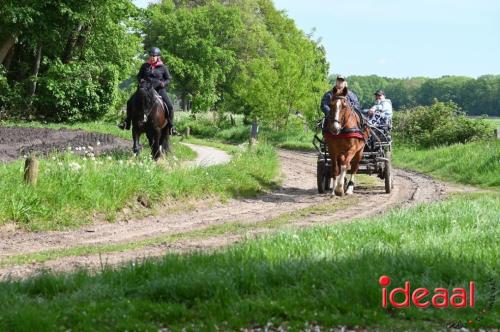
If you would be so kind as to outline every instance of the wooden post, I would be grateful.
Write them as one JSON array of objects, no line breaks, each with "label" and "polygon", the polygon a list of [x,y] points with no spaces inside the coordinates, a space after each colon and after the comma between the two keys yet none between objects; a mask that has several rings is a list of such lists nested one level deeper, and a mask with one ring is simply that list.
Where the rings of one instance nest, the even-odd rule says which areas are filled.
[{"label": "wooden post", "polygon": [[494,131],[494,138],[496,139],[500,139],[500,127],[497,127]]},{"label": "wooden post", "polygon": [[258,137],[259,126],[258,123],[256,119],[255,118],[252,122],[250,140],[250,144],[254,145],[257,141]]},{"label": "wooden post", "polygon": [[190,129],[189,125],[186,129],[185,134],[186,138],[190,137]]},{"label": "wooden post", "polygon": [[35,186],[37,182],[39,171],[39,162],[35,156],[31,156],[26,159],[25,163],[24,174],[24,182],[30,185]]}]

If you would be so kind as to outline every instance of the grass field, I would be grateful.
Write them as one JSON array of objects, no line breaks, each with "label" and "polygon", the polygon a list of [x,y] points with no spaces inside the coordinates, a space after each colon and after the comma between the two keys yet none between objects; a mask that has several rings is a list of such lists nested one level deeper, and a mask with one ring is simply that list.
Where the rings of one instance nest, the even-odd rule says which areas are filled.
[{"label": "grass field", "polygon": [[[497,244],[500,233],[498,210],[500,199],[498,195],[475,194],[455,197],[445,202],[420,206],[407,210],[395,210],[385,216],[350,224],[315,228],[304,231],[287,231],[271,237],[255,240],[211,254],[169,255],[158,261],[137,262],[116,270],[106,269],[94,277],[85,272],[61,275],[46,274],[23,281],[0,283],[0,300],[3,306],[0,316],[0,330],[31,331],[75,330],[110,331],[128,330],[157,331],[163,327],[178,331],[185,327],[187,331],[208,330],[232,330],[244,327],[285,325],[293,330],[315,325],[324,327],[355,326],[378,328],[384,330],[441,330],[451,323],[463,325],[468,328],[497,327],[500,316],[498,301],[494,301],[496,282],[500,278],[497,262]],[[406,280],[411,281],[412,287],[443,288],[466,287],[471,280],[476,281],[476,307],[463,309],[381,309],[381,290],[377,279],[382,275],[389,275],[393,280],[391,287],[402,286]]]},{"label": "grass field", "polygon": [[[173,145],[173,153],[164,162],[156,163],[152,162],[146,150],[137,159],[127,154],[116,154],[109,156],[83,158],[70,153],[58,154],[41,159],[39,183],[35,188],[22,184],[23,161],[18,161],[0,165],[0,225],[11,222],[30,230],[62,229],[81,225],[87,223],[97,216],[102,215],[106,220],[113,221],[119,211],[128,206],[133,208],[140,205],[150,208],[167,200],[180,200],[190,198],[216,197],[222,199],[239,196],[253,196],[258,192],[274,185],[275,178],[278,173],[278,161],[274,150],[268,146],[262,145],[255,149],[247,149],[229,148],[234,155],[232,160],[228,165],[189,169],[179,167],[181,162],[195,157],[194,152],[178,142],[178,138]],[[121,131],[109,124],[96,123],[74,125],[70,127],[93,131],[116,134],[125,137],[131,133]],[[46,125],[32,122],[31,126],[44,126]],[[51,124],[52,128],[69,127]]]},{"label": "grass field", "polygon": [[422,150],[414,149],[402,146],[395,146],[393,154],[394,166],[420,171],[437,177],[444,180],[473,185],[488,188],[500,188],[500,140],[493,140],[489,141],[483,141]]}]

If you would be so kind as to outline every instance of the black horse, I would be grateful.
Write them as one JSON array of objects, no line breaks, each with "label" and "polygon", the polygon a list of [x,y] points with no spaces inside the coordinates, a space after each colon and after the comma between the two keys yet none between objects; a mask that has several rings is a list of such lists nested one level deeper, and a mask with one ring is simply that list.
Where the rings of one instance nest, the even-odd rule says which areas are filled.
[{"label": "black horse", "polygon": [[170,151],[169,143],[170,137],[169,123],[166,115],[167,109],[161,97],[153,87],[150,82],[142,82],[137,90],[127,102],[127,113],[132,121],[133,151],[137,156],[141,150],[139,142],[141,134],[146,133],[152,152],[152,159],[157,160],[165,153]]}]

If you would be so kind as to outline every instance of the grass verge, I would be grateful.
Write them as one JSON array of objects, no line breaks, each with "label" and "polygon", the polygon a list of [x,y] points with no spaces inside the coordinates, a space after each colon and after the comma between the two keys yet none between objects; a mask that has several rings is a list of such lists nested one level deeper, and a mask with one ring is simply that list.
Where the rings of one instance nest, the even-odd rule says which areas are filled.
[{"label": "grass verge", "polygon": [[278,172],[278,159],[273,149],[265,145],[241,151],[233,156],[233,160],[227,165],[205,168],[183,169],[175,166],[193,152],[179,143],[174,151],[178,152],[162,163],[153,163],[146,151],[137,159],[122,155],[102,157],[83,158],[69,153],[57,155],[41,160],[39,181],[36,187],[26,186],[22,180],[22,161],[0,165],[0,225],[11,222],[30,230],[62,229],[81,225],[90,222],[95,214],[104,214],[106,219],[113,221],[118,211],[131,204],[138,202],[147,207],[151,207],[160,202],[171,199],[217,197],[224,199],[240,196],[251,196],[274,185],[274,179]]},{"label": "grass verge", "polygon": [[481,141],[465,144],[457,144],[450,146],[421,150],[414,149],[402,146],[397,146],[393,152],[393,162],[395,166],[423,172],[444,180],[479,186],[486,188],[500,189],[500,140],[493,140],[489,141]]},{"label": "grass verge", "polygon": [[[0,283],[0,300],[3,306],[0,316],[0,330],[30,331],[77,330],[113,331],[124,330],[157,330],[163,328],[174,330],[235,330],[243,327],[286,326],[294,330],[315,325],[325,327],[358,326],[392,330],[443,330],[450,322],[459,323],[470,329],[498,327],[499,304],[494,298],[499,277],[496,251],[500,229],[497,211],[500,204],[500,196],[493,194],[470,194],[451,198],[445,202],[420,206],[407,210],[396,210],[385,216],[351,224],[315,228],[303,231],[287,231],[274,236],[252,241],[211,254],[168,255],[161,261],[151,260],[117,269],[107,269],[93,276],[84,271],[62,275],[45,274],[23,281]],[[381,309],[381,289],[377,280],[382,274],[392,277],[391,288],[401,286],[408,279],[413,287],[443,288],[466,287],[471,280],[476,282],[476,308]]]}]

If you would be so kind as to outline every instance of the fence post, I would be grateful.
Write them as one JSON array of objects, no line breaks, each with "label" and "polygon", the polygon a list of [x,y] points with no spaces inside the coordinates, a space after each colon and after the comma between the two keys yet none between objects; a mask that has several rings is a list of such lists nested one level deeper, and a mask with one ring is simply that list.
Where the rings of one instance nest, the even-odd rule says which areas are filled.
[{"label": "fence post", "polygon": [[494,129],[494,138],[496,139],[500,139],[500,127],[498,127]]},{"label": "fence post", "polygon": [[30,156],[26,159],[25,163],[24,172],[24,182],[30,185],[35,186],[37,182],[39,171],[39,163],[36,157],[34,156]]}]

